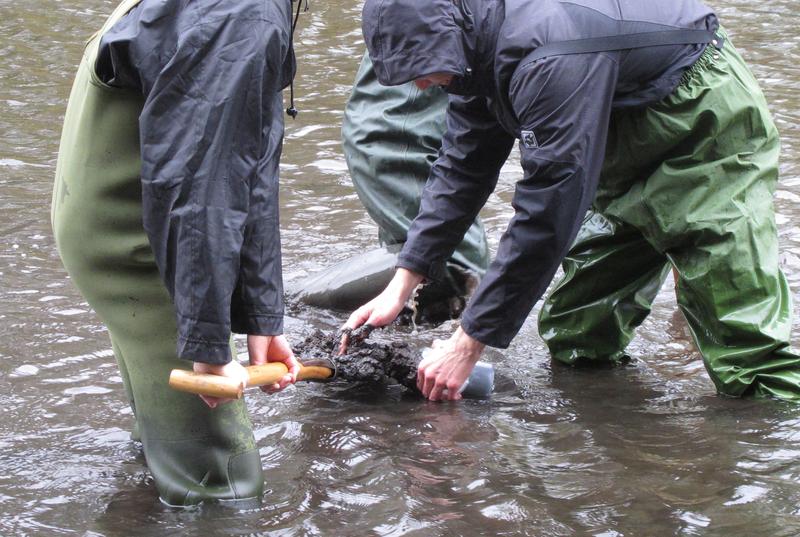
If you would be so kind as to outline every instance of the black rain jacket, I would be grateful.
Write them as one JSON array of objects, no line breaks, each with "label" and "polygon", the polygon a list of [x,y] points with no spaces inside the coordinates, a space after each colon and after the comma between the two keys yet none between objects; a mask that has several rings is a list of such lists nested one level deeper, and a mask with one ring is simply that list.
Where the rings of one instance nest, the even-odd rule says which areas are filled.
[{"label": "black rain jacket", "polygon": [[178,331],[178,354],[181,358],[208,363],[227,363],[231,359],[229,347],[230,332],[265,335],[282,334],[284,312],[278,213],[278,175],[283,136],[282,89],[289,84],[294,73],[294,57],[291,47],[291,0],[144,0],[102,36],[95,71],[109,85],[139,90],[145,99],[139,122],[140,132],[143,221],[160,273],[175,303]]},{"label": "black rain jacket", "polygon": [[[594,197],[601,170],[612,109],[646,105],[662,99],[676,88],[685,70],[697,60],[719,26],[712,10],[694,0],[365,0],[362,23],[365,39],[379,82],[394,86],[434,73],[454,74],[453,82],[445,88],[451,95],[442,150],[432,169],[419,212],[410,229],[397,265],[433,278],[440,277],[445,263],[496,185],[501,167],[507,158],[515,138],[519,139],[524,178],[517,183],[512,203],[515,213],[499,243],[497,254],[462,316],[461,326],[471,337],[491,346],[506,348],[548,285],[569,248]],[[614,48],[610,50],[578,53],[565,51],[564,45],[612,36],[625,36],[625,43],[634,43],[651,32],[694,30],[705,41],[689,40],[688,44]]]}]

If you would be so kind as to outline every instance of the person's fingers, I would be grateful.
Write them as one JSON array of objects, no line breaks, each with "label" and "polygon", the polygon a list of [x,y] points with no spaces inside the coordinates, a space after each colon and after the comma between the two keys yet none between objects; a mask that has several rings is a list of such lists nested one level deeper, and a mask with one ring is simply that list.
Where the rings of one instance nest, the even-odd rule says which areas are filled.
[{"label": "person's fingers", "polygon": [[[297,377],[301,369],[301,364],[294,355],[290,345],[285,336],[281,335],[277,336],[272,336],[268,343],[264,356],[265,362],[283,363],[288,370],[286,375],[276,384],[281,390],[287,385],[296,382]],[[262,391],[267,391],[271,388],[266,388],[262,387]]]},{"label": "person's fingers", "polygon": [[355,328],[343,328],[339,331],[341,337],[337,353],[340,356],[346,353],[348,346],[352,343],[359,343],[367,339],[369,336],[378,326],[372,324],[370,320]]},{"label": "person's fingers", "polygon": [[354,329],[350,332],[350,337],[351,341],[357,342],[365,339],[364,333],[369,330],[370,325],[368,320],[367,322],[358,327]]},{"label": "person's fingers", "polygon": [[278,384],[279,388],[279,390],[283,390],[284,389],[289,385],[293,383],[293,376],[289,373],[288,373],[282,377],[277,384]]},{"label": "person's fingers", "polygon": [[340,342],[337,354],[340,356],[345,354],[349,344],[350,336],[350,331],[342,331]]},{"label": "person's fingers", "polygon": [[289,383],[294,383],[296,381],[301,369],[301,364],[294,355],[290,347],[287,346],[282,349],[283,357],[277,360],[283,363],[287,368],[288,372],[286,377],[283,378],[289,378]]},{"label": "person's fingers", "polygon": [[275,393],[281,391],[290,385],[295,383],[299,372],[299,363],[294,361],[297,365],[297,367],[293,367],[277,382],[270,385],[264,385],[259,388],[264,392],[269,393]]},{"label": "person's fingers", "polygon": [[272,394],[276,393],[282,390],[282,389],[279,383],[273,383],[275,384],[261,386],[260,388],[263,392],[267,393]]},{"label": "person's fingers", "polygon": [[373,328],[386,326],[395,320],[404,307],[404,303],[386,299],[374,306],[370,315],[366,321],[366,324],[372,325]]},{"label": "person's fingers", "polygon": [[457,380],[451,378],[447,380],[446,385],[446,395],[445,399],[452,401],[458,400],[462,397],[459,392],[461,385]]},{"label": "person's fingers", "polygon": [[356,329],[351,331],[350,336],[350,342],[359,343],[365,341],[369,336],[377,327],[368,321],[360,327]]},{"label": "person's fingers", "polygon": [[424,394],[424,390],[425,384],[428,374],[428,370],[433,367],[438,360],[438,356],[429,356],[422,359],[418,365],[417,378],[417,387],[420,392]]},{"label": "person's fingers", "polygon": [[418,365],[417,376],[417,380],[416,384],[418,389],[422,394],[425,381],[425,377],[426,373],[425,373],[427,365],[426,362],[428,360],[424,360]]},{"label": "person's fingers", "polygon": [[428,396],[427,396],[429,400],[434,401],[439,401],[442,397],[445,386],[443,379],[439,378],[435,380]]},{"label": "person's fingers", "polygon": [[282,391],[290,382],[286,382],[286,376],[282,378],[276,383],[270,384],[271,385],[262,386],[262,391],[272,394]]},{"label": "person's fingers", "polygon": [[388,314],[382,311],[380,311],[376,308],[377,309],[373,309],[370,315],[366,321],[363,326],[369,325],[373,327],[379,326],[383,326],[387,324],[386,317],[388,317]]},{"label": "person's fingers", "polygon": [[372,313],[372,309],[369,304],[362,306],[353,312],[345,323],[344,328],[352,330],[364,324],[370,317]]},{"label": "person's fingers", "polygon": [[436,382],[437,372],[433,370],[429,371],[426,371],[423,382],[422,391],[423,395],[427,398],[429,398],[432,391]]},{"label": "person's fingers", "polygon": [[301,365],[299,361],[292,355],[289,368],[289,375],[290,383],[295,383],[299,374],[301,369]]},{"label": "person's fingers", "polygon": [[[247,371],[235,360],[223,365],[215,364],[208,364],[200,362],[195,362],[193,366],[193,371],[197,373],[216,375],[236,380],[242,387],[246,386],[248,379]],[[222,398],[203,395],[199,395],[202,401],[210,408],[215,408],[222,404],[235,400],[231,398]]]},{"label": "person's fingers", "polygon": [[233,399],[227,398],[219,398],[210,396],[202,395],[198,395],[205,403],[209,408],[213,409],[220,405],[228,402],[233,401]]},{"label": "person's fingers", "polygon": [[203,395],[199,395],[200,399],[204,401],[204,402],[208,407],[212,409],[216,408],[217,404],[217,398]]}]

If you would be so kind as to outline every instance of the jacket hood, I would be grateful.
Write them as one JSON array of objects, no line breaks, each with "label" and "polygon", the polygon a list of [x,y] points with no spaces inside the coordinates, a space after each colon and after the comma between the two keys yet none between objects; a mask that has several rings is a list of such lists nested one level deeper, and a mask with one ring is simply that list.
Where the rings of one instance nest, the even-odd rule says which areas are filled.
[{"label": "jacket hood", "polygon": [[362,16],[362,24],[365,41],[379,82],[384,85],[399,85],[433,73],[444,73],[461,77],[470,72],[464,45],[464,15],[452,0],[365,0]]}]

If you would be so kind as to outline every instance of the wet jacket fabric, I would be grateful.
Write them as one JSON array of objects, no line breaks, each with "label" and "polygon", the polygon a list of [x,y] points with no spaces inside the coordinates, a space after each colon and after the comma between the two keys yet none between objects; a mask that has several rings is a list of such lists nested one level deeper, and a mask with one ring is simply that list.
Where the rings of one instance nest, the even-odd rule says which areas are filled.
[{"label": "wet jacket fabric", "polygon": [[283,333],[283,300],[278,212],[278,165],[282,147],[283,123],[281,90],[289,83],[295,66],[290,45],[291,0],[252,1],[202,0],[144,0],[101,36],[95,68],[100,81],[114,88],[132,90],[142,95],[143,103],[138,122],[141,154],[142,219],[162,278],[174,302],[178,326],[178,353],[181,358],[210,363],[225,363],[230,360],[229,340],[231,332],[267,335]]},{"label": "wet jacket fabric", "polygon": [[[705,44],[681,44],[574,54],[559,54],[552,44],[610,36],[635,36],[657,31],[696,30],[709,37],[719,25],[711,9],[693,0],[659,0],[651,2],[624,2],[620,0],[584,0],[566,3],[555,0],[462,1],[438,0],[366,0],[363,16],[364,36],[380,83],[399,84],[433,73],[450,73],[455,80],[445,89],[451,93],[442,153],[433,167],[417,219],[412,226],[397,265],[437,279],[445,261],[492,191],[515,138],[519,139],[524,178],[517,184],[512,204],[516,212],[501,239],[496,256],[462,317],[462,328],[475,339],[492,346],[506,348],[537,301],[541,297],[581,226],[582,220],[594,197],[601,171],[612,109],[647,106],[671,94],[685,72],[705,50]],[[554,52],[535,57],[538,49]]]}]

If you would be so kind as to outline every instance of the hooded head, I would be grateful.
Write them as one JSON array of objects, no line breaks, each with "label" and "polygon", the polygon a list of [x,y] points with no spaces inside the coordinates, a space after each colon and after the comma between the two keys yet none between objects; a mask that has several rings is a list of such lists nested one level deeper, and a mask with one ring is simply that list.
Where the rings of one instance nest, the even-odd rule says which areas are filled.
[{"label": "hooded head", "polygon": [[435,73],[454,75],[455,80],[465,77],[471,72],[466,55],[464,35],[465,16],[456,4],[460,0],[365,0],[362,16],[362,24],[365,41],[379,82],[384,85],[399,85]]}]

